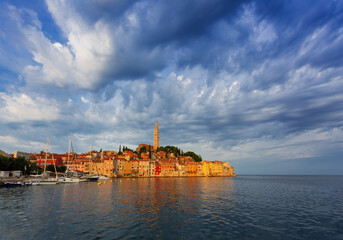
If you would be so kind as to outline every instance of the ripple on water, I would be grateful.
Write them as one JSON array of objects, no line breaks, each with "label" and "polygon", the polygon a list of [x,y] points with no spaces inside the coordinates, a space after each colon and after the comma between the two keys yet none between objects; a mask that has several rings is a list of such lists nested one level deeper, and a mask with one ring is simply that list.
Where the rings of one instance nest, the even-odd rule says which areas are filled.
[{"label": "ripple on water", "polygon": [[343,239],[343,177],[287,176],[240,176],[236,178],[190,178],[142,179],[107,182],[100,185],[93,183],[82,183],[78,184],[8,189],[0,188],[0,239],[41,239],[44,235],[44,239],[156,239],[202,239],[206,238],[217,239]]}]

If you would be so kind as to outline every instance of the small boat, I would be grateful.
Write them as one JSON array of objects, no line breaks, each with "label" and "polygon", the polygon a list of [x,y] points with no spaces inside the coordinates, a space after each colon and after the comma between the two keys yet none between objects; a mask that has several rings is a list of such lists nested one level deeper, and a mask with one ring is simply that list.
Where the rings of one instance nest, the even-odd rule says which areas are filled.
[{"label": "small boat", "polygon": [[80,179],[75,177],[65,177],[62,181],[62,183],[79,183],[80,181]]},{"label": "small boat", "polygon": [[99,180],[108,180],[109,178],[109,177],[102,175],[103,176],[99,176]]},{"label": "small boat", "polygon": [[18,187],[29,186],[32,184],[21,181],[18,181],[16,182],[4,182],[4,185],[2,186],[7,187]]},{"label": "small boat", "polygon": [[99,178],[99,176],[89,176],[87,179],[88,182],[97,182]]},{"label": "small boat", "polygon": [[61,183],[55,178],[41,178],[43,179],[38,179],[32,180],[32,185],[55,185],[59,183]]}]

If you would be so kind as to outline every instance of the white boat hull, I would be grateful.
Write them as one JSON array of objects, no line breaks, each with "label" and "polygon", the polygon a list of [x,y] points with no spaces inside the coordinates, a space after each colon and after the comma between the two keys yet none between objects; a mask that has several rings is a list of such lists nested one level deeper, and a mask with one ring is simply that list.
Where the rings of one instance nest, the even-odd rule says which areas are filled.
[{"label": "white boat hull", "polygon": [[101,176],[100,175],[99,180],[108,180],[110,178],[106,176]]},{"label": "white boat hull", "polygon": [[79,183],[80,181],[80,179],[78,178],[71,178],[67,177],[63,179],[62,183]]},{"label": "white boat hull", "polygon": [[59,183],[59,181],[55,179],[33,179],[32,181],[31,179],[32,185],[54,185]]}]

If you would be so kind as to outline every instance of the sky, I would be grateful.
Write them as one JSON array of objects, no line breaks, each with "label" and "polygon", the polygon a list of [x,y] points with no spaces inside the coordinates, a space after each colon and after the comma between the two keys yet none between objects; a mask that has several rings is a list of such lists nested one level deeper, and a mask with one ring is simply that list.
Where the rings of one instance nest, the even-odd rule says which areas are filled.
[{"label": "sky", "polygon": [[71,135],[74,150],[87,153],[92,143],[92,149],[118,150],[120,144],[135,149],[139,143],[153,144],[153,133],[155,122],[159,122],[160,136],[160,146],[171,145],[200,154],[204,160],[227,161],[234,166],[237,174],[343,174],[343,2],[326,0],[297,1],[269,0],[252,1],[200,0],[194,1],[176,0],[172,1],[152,0],[131,1],[127,0],[64,0],[45,1],[5,0],[0,2],[0,149],[10,153],[16,150],[27,152],[38,152],[46,148],[46,138],[50,137],[51,151],[61,153],[68,151],[68,140]]}]

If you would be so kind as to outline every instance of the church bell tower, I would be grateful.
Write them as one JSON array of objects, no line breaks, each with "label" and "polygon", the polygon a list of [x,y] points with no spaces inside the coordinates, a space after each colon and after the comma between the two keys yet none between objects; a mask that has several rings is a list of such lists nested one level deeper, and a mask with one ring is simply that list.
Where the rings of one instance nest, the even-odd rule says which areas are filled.
[{"label": "church bell tower", "polygon": [[158,123],[157,120],[155,124],[154,135],[154,150],[158,150],[157,149],[159,146],[159,132]]}]

